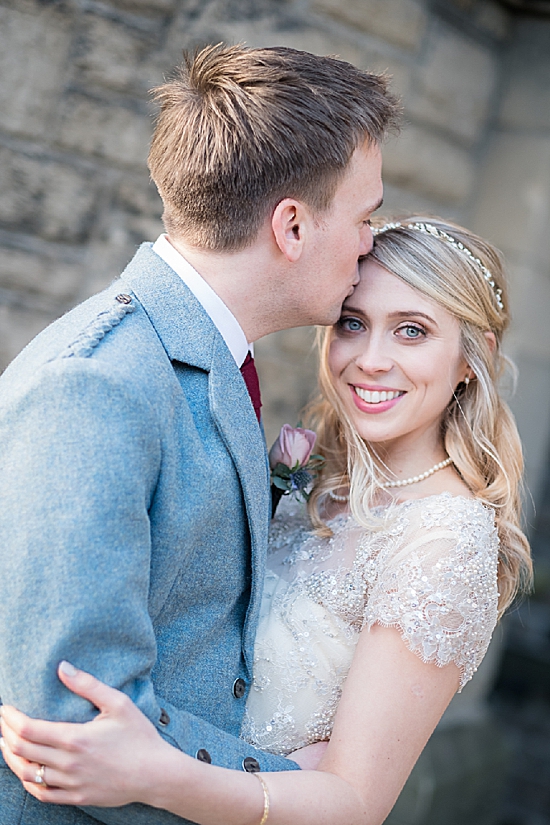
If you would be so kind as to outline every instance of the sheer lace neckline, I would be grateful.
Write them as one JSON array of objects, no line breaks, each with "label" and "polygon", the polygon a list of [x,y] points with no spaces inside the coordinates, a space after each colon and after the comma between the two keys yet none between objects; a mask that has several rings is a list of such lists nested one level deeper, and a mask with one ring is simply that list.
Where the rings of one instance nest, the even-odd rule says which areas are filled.
[{"label": "sheer lace neckline", "polygon": [[[396,513],[399,509],[404,508],[408,505],[423,505],[439,498],[446,500],[451,499],[455,499],[470,502],[474,502],[488,509],[492,509],[489,504],[474,496],[469,496],[462,494],[454,494],[448,491],[444,491],[439,493],[434,493],[424,497],[415,499],[407,499],[400,501],[390,501],[387,505],[381,504],[372,508],[372,512],[376,515],[389,511]],[[349,509],[334,516],[326,521],[327,527],[336,522],[340,523],[355,518]]]}]

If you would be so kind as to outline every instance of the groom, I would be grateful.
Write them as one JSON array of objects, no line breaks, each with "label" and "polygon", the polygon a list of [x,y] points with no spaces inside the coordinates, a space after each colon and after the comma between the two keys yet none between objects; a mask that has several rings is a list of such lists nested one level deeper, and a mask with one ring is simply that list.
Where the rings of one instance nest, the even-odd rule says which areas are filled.
[{"label": "groom", "polygon": [[[300,325],[333,323],[358,279],[357,259],[371,248],[370,215],[381,203],[380,142],[397,117],[397,107],[383,80],[337,60],[282,48],[208,47],[186,63],[156,94],[161,108],[148,163],[163,200],[166,235],[141,247],[119,280],[49,327],[22,352],[0,379],[0,693],[3,700],[34,716],[81,721],[92,718],[94,709],[59,683],[55,669],[62,658],[126,692],[170,743],[198,759],[241,771],[297,769],[297,764],[283,758],[259,752],[238,738],[251,678],[253,646],[263,579],[269,512],[269,475],[259,415],[259,391],[249,343],[273,331]],[[131,825],[184,822],[167,812],[138,805],[115,809],[81,809],[45,805],[30,797],[0,759],[0,825],[81,825],[97,822]]]}]

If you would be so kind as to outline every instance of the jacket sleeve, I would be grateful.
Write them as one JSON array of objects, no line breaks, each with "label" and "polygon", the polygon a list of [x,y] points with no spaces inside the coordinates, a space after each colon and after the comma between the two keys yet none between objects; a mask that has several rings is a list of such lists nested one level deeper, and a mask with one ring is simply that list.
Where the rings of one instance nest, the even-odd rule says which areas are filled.
[{"label": "jacket sleeve", "polygon": [[[256,756],[263,770],[299,769],[291,760],[257,752],[241,740],[180,709],[163,705],[171,720],[167,725],[150,676],[156,657],[156,643],[148,607],[151,542],[148,510],[153,498],[161,460],[161,445],[157,417],[146,398],[120,378],[109,375],[95,359],[57,359],[41,369],[30,387],[2,404],[0,419],[0,554],[3,574],[0,578],[0,680],[2,699],[30,715],[53,720],[88,721],[95,712],[87,702],[68,691],[57,678],[56,668],[63,658],[125,692],[173,745],[194,757],[199,747],[209,750],[213,763],[241,770],[244,756]],[[99,809],[92,814],[102,822],[139,823],[133,807],[115,810]],[[178,821],[166,812],[144,808],[147,823]]]}]

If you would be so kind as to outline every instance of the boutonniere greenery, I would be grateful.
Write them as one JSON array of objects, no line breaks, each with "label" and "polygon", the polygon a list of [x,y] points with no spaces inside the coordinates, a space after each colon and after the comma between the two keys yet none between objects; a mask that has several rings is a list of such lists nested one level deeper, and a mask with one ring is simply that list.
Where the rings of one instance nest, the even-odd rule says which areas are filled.
[{"label": "boutonniere greenery", "polygon": [[313,450],[316,440],[316,434],[310,430],[285,424],[281,429],[280,435],[271,448],[269,455],[269,461],[271,472],[272,516],[274,516],[278,503],[283,495],[292,495],[307,502],[310,495],[312,485],[318,472],[325,460],[322,455],[313,454]]}]

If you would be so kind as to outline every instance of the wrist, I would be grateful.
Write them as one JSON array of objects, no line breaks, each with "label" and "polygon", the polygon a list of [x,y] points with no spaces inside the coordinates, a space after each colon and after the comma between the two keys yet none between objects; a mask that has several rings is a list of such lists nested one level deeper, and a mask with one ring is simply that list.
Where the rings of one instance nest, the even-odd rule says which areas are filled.
[{"label": "wrist", "polygon": [[159,736],[160,741],[157,749],[147,754],[141,771],[140,784],[137,790],[139,797],[135,801],[157,808],[168,810],[176,788],[181,788],[191,765],[196,761],[171,745]]}]

